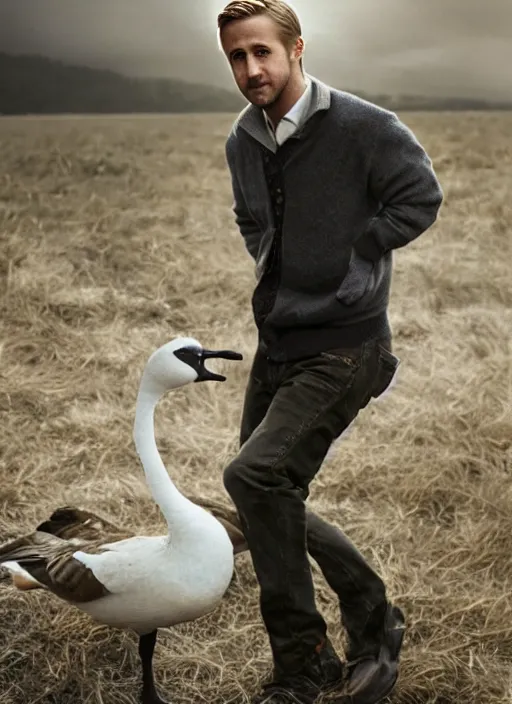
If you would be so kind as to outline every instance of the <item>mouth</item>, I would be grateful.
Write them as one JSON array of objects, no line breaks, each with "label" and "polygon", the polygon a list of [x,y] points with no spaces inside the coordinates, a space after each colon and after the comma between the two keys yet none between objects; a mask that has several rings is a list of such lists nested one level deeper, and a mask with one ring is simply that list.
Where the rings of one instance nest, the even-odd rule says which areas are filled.
[{"label": "mouth", "polygon": [[205,360],[215,358],[231,360],[243,360],[242,354],[231,350],[222,350],[218,351],[206,350],[203,349],[199,357],[199,363],[196,370],[198,374],[197,378],[194,382],[200,382],[209,380],[222,382],[226,380],[225,376],[212,372],[205,367]]}]

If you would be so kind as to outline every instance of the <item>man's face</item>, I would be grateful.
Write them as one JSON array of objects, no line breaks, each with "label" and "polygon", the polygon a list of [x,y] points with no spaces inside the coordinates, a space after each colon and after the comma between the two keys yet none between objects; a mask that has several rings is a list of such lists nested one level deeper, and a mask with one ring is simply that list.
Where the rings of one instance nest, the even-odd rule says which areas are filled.
[{"label": "man's face", "polygon": [[296,46],[289,50],[283,43],[278,26],[269,16],[259,15],[245,19],[232,21],[224,27],[221,37],[222,47],[230,63],[237,86],[249,102],[260,107],[269,107],[277,101],[289,82],[294,63],[299,63],[299,41]]}]

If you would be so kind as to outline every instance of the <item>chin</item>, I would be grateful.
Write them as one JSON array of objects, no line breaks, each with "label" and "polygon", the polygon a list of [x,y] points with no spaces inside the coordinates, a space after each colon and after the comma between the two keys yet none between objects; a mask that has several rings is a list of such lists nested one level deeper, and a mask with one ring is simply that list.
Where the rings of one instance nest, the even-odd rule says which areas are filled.
[{"label": "chin", "polygon": [[270,107],[273,103],[273,101],[269,101],[268,99],[261,98],[263,99],[249,99],[249,100],[253,105],[257,107],[264,108]]},{"label": "chin", "polygon": [[276,96],[262,96],[258,97],[247,95],[246,98],[254,105],[261,108],[266,108],[271,106],[275,104],[276,100]]},{"label": "chin", "polygon": [[248,90],[243,93],[245,98],[251,103],[256,106],[261,107],[266,107],[271,105],[275,102],[276,98],[275,93],[270,94],[265,91],[261,93],[252,90]]}]

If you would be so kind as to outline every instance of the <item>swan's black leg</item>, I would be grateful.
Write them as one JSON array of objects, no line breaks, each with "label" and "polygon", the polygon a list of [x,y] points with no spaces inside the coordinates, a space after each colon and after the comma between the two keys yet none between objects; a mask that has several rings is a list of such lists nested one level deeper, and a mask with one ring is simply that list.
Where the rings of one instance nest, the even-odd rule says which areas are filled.
[{"label": "swan's black leg", "polygon": [[157,635],[157,629],[149,633],[139,637],[139,652],[142,668],[142,679],[143,683],[141,700],[142,704],[167,704],[159,696],[156,690],[155,685],[153,671],[153,656]]}]

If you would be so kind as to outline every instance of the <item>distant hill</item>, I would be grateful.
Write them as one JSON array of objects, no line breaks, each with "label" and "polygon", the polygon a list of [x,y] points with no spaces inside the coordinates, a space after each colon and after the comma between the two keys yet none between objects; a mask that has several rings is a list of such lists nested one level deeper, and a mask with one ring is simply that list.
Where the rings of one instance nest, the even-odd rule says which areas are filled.
[{"label": "distant hill", "polygon": [[143,79],[128,77],[112,71],[71,65],[41,56],[15,56],[0,52],[0,114],[9,115],[20,114],[105,113],[165,113],[238,112],[247,102],[236,92],[198,84],[189,83],[174,79]]},{"label": "distant hill", "polygon": [[[108,70],[71,65],[41,56],[23,55],[12,55],[0,52],[0,114],[8,115],[27,114],[61,114],[65,113],[88,114],[238,112],[247,104],[239,92],[167,78],[133,78]],[[453,98],[437,98],[409,95],[399,96],[375,95],[344,87],[349,91],[379,105],[394,110],[512,110],[512,103],[500,103],[475,99]]]},{"label": "distant hill", "polygon": [[434,97],[418,95],[398,95],[394,96],[386,95],[377,95],[365,94],[360,91],[350,91],[372,102],[392,110],[411,111],[507,111],[512,110],[512,102],[487,101],[482,99],[473,98],[447,97]]}]

